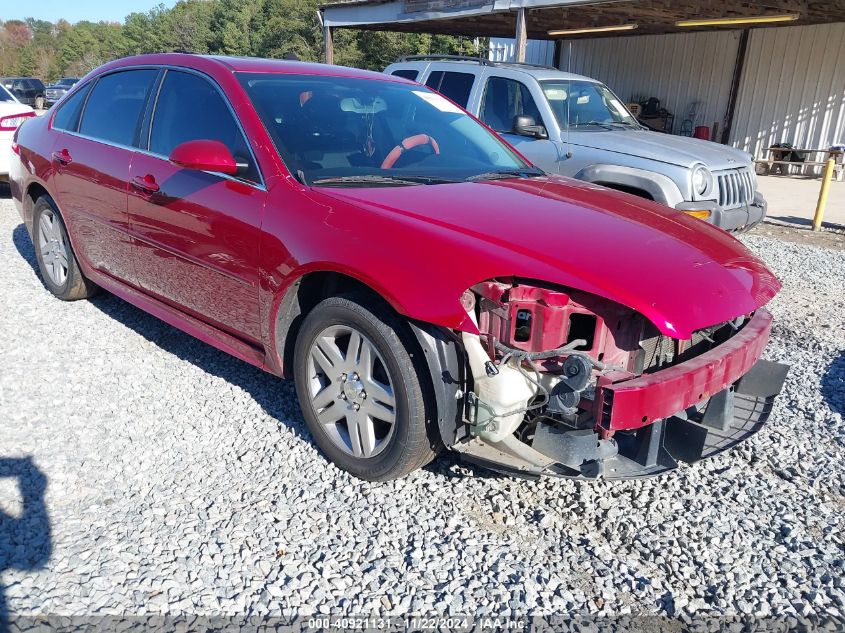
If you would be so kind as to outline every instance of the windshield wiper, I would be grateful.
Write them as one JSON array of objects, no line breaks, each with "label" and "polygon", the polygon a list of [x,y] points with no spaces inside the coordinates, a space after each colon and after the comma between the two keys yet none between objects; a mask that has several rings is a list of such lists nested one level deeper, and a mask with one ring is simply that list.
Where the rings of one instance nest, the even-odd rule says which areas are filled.
[{"label": "windshield wiper", "polygon": [[310,184],[315,185],[333,185],[356,184],[393,185],[407,185],[453,183],[458,181],[434,177],[409,175],[395,176],[379,174],[369,174],[365,175],[357,175],[323,178],[315,180]]},{"label": "windshield wiper", "polygon": [[595,121],[588,121],[590,122],[576,123],[572,127],[592,126],[596,126],[601,127],[608,130],[612,130],[613,129],[609,124],[601,122]]},{"label": "windshield wiper", "polygon": [[528,178],[529,177],[537,177],[546,175],[544,171],[538,168],[527,168],[523,169],[511,169],[491,171],[471,176],[464,180],[470,182],[520,177]]},{"label": "windshield wiper", "polygon": [[615,121],[612,123],[607,124],[610,125],[617,125],[625,127],[633,128],[638,129],[643,129],[642,125],[638,123],[627,121]]}]

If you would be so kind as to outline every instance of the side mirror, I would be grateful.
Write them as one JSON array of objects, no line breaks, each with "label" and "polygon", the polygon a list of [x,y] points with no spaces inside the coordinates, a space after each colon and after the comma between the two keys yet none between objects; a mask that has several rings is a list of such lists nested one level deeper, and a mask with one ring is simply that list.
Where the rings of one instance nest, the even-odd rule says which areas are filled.
[{"label": "side mirror", "polygon": [[240,167],[224,143],[214,140],[194,140],[182,143],[173,149],[169,157],[170,162],[186,169],[217,172],[232,175],[239,174]]},{"label": "side mirror", "polygon": [[544,126],[538,125],[533,117],[526,115],[516,115],[513,120],[513,132],[519,135],[541,139],[548,139],[548,134]]}]

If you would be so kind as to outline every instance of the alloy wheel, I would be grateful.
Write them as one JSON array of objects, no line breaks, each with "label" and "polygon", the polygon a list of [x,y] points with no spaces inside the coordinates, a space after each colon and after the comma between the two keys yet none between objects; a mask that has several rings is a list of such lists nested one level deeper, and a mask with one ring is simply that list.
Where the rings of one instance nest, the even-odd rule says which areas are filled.
[{"label": "alloy wheel", "polygon": [[372,342],[362,333],[353,327],[344,325],[333,325],[322,330],[312,343],[308,357],[309,395],[311,404],[319,422],[332,442],[343,451],[358,458],[370,458],[380,453],[388,444],[393,434],[396,421],[396,402],[392,379],[387,365]]},{"label": "alloy wheel", "polygon": [[52,210],[43,210],[40,216],[38,230],[38,246],[45,272],[52,283],[59,287],[65,284],[68,274],[68,249],[58,216]]}]

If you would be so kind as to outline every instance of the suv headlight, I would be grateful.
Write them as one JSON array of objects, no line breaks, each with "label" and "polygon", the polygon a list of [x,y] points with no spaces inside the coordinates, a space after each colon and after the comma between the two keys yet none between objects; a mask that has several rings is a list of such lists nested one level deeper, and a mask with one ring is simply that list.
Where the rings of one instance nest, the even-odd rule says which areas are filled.
[{"label": "suv headlight", "polygon": [[712,185],[713,179],[711,172],[703,165],[697,165],[692,172],[692,182],[693,192],[698,195],[701,196],[710,190]]}]

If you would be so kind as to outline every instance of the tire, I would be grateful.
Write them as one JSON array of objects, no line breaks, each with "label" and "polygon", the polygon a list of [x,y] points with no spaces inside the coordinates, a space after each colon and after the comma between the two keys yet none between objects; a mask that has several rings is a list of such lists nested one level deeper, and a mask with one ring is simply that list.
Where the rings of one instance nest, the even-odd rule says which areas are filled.
[{"label": "tire", "polygon": [[48,196],[44,195],[37,200],[33,214],[33,244],[43,283],[52,294],[61,300],[70,301],[85,299],[96,293],[98,287],[84,276],[73,251],[63,220],[53,200]]},{"label": "tire", "polygon": [[35,109],[38,110],[42,110],[44,109],[45,99],[43,96],[39,96],[35,98]]},{"label": "tire", "polygon": [[[428,463],[434,456],[432,402],[416,368],[420,354],[415,354],[408,327],[396,316],[366,300],[352,297],[333,297],[320,302],[306,317],[295,342],[294,373],[297,394],[304,417],[314,440],[323,453],[340,468],[362,479],[374,482],[400,478]],[[350,348],[357,350],[356,359],[350,358]]]}]

